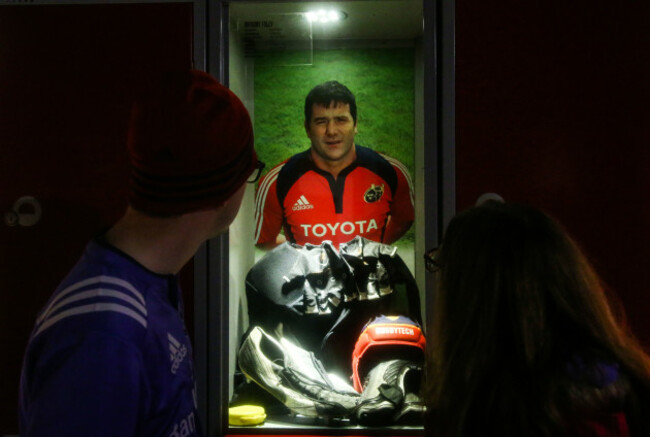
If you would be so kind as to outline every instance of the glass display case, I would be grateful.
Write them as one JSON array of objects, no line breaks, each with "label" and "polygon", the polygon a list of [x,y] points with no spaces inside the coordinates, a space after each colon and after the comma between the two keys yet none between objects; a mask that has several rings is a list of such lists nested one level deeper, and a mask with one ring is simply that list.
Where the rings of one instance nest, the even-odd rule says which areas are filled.
[{"label": "glass display case", "polygon": [[[196,276],[207,276],[206,316],[194,315],[209,326],[203,339],[199,333],[197,354],[207,353],[205,360],[197,360],[200,404],[205,402],[208,435],[285,434],[423,435],[421,408],[406,418],[404,396],[386,410],[373,406],[362,416],[357,405],[371,377],[362,373],[363,351],[359,353],[361,333],[384,332],[366,324],[381,315],[407,318],[375,321],[382,326],[424,336],[433,283],[421,261],[426,248],[435,245],[444,219],[443,205],[449,190],[442,186],[439,84],[435,42],[436,4],[420,0],[311,2],[232,1],[208,3],[208,67],[243,100],[253,119],[256,149],[265,166],[261,181],[249,186],[241,209],[227,236],[210,242],[195,263]],[[315,167],[312,172],[330,183],[324,188],[316,180],[304,184],[294,200],[279,203],[279,209],[308,210],[321,207],[317,191],[323,188],[343,205],[365,208],[406,196],[413,210],[412,224],[393,241],[382,240],[385,226],[404,211],[403,206],[379,217],[343,218],[316,213],[308,224],[299,224],[299,232],[321,238],[302,245],[283,214],[279,241],[290,240],[272,249],[259,243],[266,197],[290,196],[296,179],[303,178],[318,159],[313,157],[318,120],[305,110],[305,97],[315,86],[334,80],[348,88],[355,97],[356,113],[352,115],[355,166],[384,178],[364,185],[358,195],[345,197],[357,180],[369,177],[348,171],[331,178]],[[383,360],[402,358],[419,366],[402,371],[402,383],[420,388],[424,342],[393,341],[389,352],[382,351]],[[228,406],[243,404],[250,408],[229,423]],[[345,141],[337,126],[322,130],[334,142]],[[339,114],[323,115],[328,124],[343,123]],[[333,235],[344,238],[343,243],[329,243]],[[254,408],[264,406],[264,417]]]}]

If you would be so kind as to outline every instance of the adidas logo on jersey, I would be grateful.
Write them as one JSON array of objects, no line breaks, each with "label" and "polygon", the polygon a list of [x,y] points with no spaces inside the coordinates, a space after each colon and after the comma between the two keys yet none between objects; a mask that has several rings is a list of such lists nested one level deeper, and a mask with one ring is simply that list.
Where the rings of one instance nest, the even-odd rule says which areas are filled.
[{"label": "adidas logo on jersey", "polygon": [[304,195],[300,195],[302,196],[296,201],[292,208],[293,211],[305,210],[314,208],[314,205],[310,203]]},{"label": "adidas logo on jersey", "polygon": [[187,349],[185,345],[183,345],[168,332],[169,347],[170,355],[170,359],[172,364],[171,371],[175,375],[178,369],[178,368],[183,360],[187,354]]}]

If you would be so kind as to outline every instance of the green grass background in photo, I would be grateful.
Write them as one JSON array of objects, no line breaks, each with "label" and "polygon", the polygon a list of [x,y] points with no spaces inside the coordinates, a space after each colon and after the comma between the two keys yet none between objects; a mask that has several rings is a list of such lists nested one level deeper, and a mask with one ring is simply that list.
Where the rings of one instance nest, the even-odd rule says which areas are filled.
[{"label": "green grass background in photo", "polygon": [[[336,80],[347,86],[356,96],[358,133],[354,142],[398,159],[414,174],[414,52],[411,47],[390,49],[355,49],[314,51],[312,65],[290,65],[303,62],[310,57],[308,52],[284,52],[276,54],[264,53],[264,56],[255,60],[254,99],[255,103],[254,116],[255,142],[260,159],[267,164],[266,171],[295,154],[309,148],[310,144],[304,128],[304,101],[307,94],[314,86],[329,80]],[[412,228],[399,242],[408,244],[413,242]]]}]

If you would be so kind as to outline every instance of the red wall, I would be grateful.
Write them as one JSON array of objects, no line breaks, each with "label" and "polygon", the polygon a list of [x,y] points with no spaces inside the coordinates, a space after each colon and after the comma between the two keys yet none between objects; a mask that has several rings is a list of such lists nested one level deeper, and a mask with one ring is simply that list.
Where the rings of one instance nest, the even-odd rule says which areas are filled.
[{"label": "red wall", "polygon": [[[17,397],[19,373],[25,346],[37,313],[78,258],[87,241],[114,222],[125,209],[125,193],[128,170],[125,140],[127,123],[134,93],[157,70],[190,68],[192,60],[192,4],[174,4],[142,5],[38,5],[0,6],[0,168],[0,351],[0,434],[17,434]],[[18,198],[25,195],[34,196],[41,202],[43,213],[41,221],[32,227],[6,226],[2,219]]]},{"label": "red wall", "polygon": [[650,2],[607,2],[550,0],[543,2],[524,2],[516,0],[489,2],[458,0],[456,4],[456,139],[457,207],[461,209],[471,206],[483,192],[497,192],[507,200],[528,203],[545,209],[561,221],[582,245],[605,280],[621,299],[635,332],[650,349],[650,112]]}]

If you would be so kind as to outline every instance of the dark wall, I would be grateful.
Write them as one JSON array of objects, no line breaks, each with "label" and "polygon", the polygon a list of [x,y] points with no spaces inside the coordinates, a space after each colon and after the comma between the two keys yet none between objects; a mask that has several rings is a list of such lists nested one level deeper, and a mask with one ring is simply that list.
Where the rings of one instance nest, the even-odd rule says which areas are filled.
[{"label": "dark wall", "polygon": [[471,206],[483,192],[496,192],[507,200],[528,203],[544,209],[561,221],[581,244],[606,282],[620,297],[635,332],[650,349],[650,157],[650,2],[607,2],[551,0],[544,2],[501,1],[497,3],[459,0],[456,4],[456,65],[457,205],[460,210]]},{"label": "dark wall", "polygon": [[[125,210],[128,167],[125,139],[131,103],[136,92],[155,73],[163,70],[189,68],[192,62],[192,4],[38,5],[0,6],[0,351],[0,435],[17,433],[18,380],[24,350],[37,313],[78,258],[88,240],[113,223]],[[36,197],[42,206],[42,218],[35,226],[7,226],[3,219],[17,199],[26,195]]]}]

